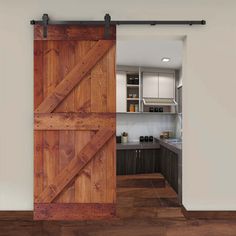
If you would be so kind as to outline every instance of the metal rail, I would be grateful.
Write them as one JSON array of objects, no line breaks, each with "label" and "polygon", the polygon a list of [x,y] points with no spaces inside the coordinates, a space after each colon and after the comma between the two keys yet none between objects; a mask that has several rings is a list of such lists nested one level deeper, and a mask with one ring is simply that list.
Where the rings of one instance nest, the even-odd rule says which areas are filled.
[{"label": "metal rail", "polygon": [[149,25],[153,26],[158,25],[190,25],[188,26],[197,25],[206,25],[206,21],[204,20],[119,20],[115,21],[111,20],[111,16],[108,14],[106,14],[103,21],[95,21],[97,20],[91,21],[50,21],[48,15],[49,14],[43,14],[42,21],[32,20],[29,22],[33,25],[36,24],[43,25],[44,27],[43,33],[44,37],[47,37],[47,25],[92,25],[96,26],[103,25],[105,28],[105,38],[109,38],[109,28],[110,26],[119,25]]}]

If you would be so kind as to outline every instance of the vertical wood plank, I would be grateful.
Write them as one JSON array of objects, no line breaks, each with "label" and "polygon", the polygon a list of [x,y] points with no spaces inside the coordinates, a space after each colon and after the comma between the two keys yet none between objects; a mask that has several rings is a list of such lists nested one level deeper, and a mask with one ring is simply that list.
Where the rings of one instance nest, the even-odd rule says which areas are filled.
[{"label": "vertical wood plank", "polygon": [[44,185],[43,180],[44,176],[43,161],[43,131],[34,131],[34,198],[38,198],[37,197],[43,190]]},{"label": "vertical wood plank", "polygon": [[[42,41],[34,41],[34,109],[36,109],[39,104],[43,101],[43,52],[44,42]],[[43,170],[43,131],[34,131],[34,198],[36,198],[43,190],[43,179],[44,175]]]},{"label": "vertical wood plank", "polygon": [[[73,131],[59,131],[59,157],[58,155],[59,161],[58,159],[59,164],[58,171],[60,172],[69,162],[71,160],[75,157],[75,132]],[[66,189],[60,194],[57,200],[57,202],[66,203],[74,202],[75,198],[75,184],[73,183]]]},{"label": "vertical wood plank", "polygon": [[[60,81],[61,77],[60,76],[60,60],[59,56],[60,48],[60,42],[54,41],[44,41],[44,46],[43,73],[44,71],[43,92],[44,98],[51,93]],[[44,131],[43,138],[43,143],[44,173],[44,187],[52,183],[53,179],[59,171],[59,158],[58,160],[59,152],[59,131]]]},{"label": "vertical wood plank", "polygon": [[106,112],[107,110],[107,63],[108,59],[106,54],[96,65],[92,70],[91,73],[91,112]]},{"label": "vertical wood plank", "polygon": [[[78,112],[90,112],[91,110],[91,73],[90,73],[76,86],[75,91],[75,111]],[[77,62],[79,62],[86,54],[92,47],[95,43],[95,41],[78,41],[76,47],[76,52],[75,57]]]},{"label": "vertical wood plank", "polygon": [[107,144],[106,148],[107,150],[107,154],[106,165],[107,165],[106,180],[107,184],[106,185],[107,190],[106,201],[108,203],[115,203],[116,201],[116,140],[115,136],[111,138]]},{"label": "vertical wood plank", "polygon": [[[75,182],[75,202],[82,203],[90,203],[91,201],[91,170],[92,162],[91,162],[87,164],[87,165],[80,173],[76,179]],[[81,151],[86,144],[90,141],[92,136],[93,136],[93,132],[87,131],[77,131],[75,135],[75,141],[76,155]]]},{"label": "vertical wood plank", "polygon": [[44,54],[44,61],[43,65],[44,75],[43,87],[44,93],[44,98],[46,98],[54,89],[61,80],[60,60],[59,56],[60,48],[61,50],[60,42],[54,41],[45,41]]},{"label": "vertical wood plank", "polygon": [[[58,80],[62,81],[65,76],[72,70],[75,65],[75,50],[76,42],[74,41],[60,41],[58,56],[59,60],[59,65],[57,69],[58,70],[60,71],[59,78]],[[55,110],[54,112],[73,112],[75,111],[74,100],[74,95],[75,91],[73,89],[68,95],[58,106]]]},{"label": "vertical wood plank", "polygon": [[106,177],[107,169],[107,143],[96,155],[93,160],[92,167],[92,175],[91,177],[92,181],[91,198],[91,202],[94,203],[102,203],[106,202],[107,186],[107,181]]},{"label": "vertical wood plank", "polygon": [[[83,203],[87,203],[91,202],[91,177],[92,165],[93,159],[82,171],[75,181],[75,202]],[[91,112],[91,72],[75,87],[75,112]],[[79,153],[82,148],[87,144],[93,135],[93,132],[87,131],[75,131],[75,153]],[[95,42],[89,41],[77,41],[76,48],[75,59],[78,63],[83,57],[91,48]]]},{"label": "vertical wood plank", "polygon": [[[107,112],[107,91],[108,87],[107,80],[108,80],[107,67],[108,59],[106,54],[96,65],[91,72],[91,112]],[[107,144],[103,149],[99,151],[93,160],[92,167],[92,175],[91,177],[92,181],[92,185],[91,202],[101,203],[106,202],[107,194],[107,180],[106,176],[107,172]]]},{"label": "vertical wood plank", "polygon": [[39,104],[43,101],[43,61],[43,55],[44,45],[44,41],[34,41],[34,109],[36,109]]},{"label": "vertical wood plank", "polygon": [[116,47],[115,45],[108,51],[107,56],[107,112],[116,112],[116,73],[116,56],[115,58],[116,52]]},{"label": "vertical wood plank", "polygon": [[[106,177],[107,187],[106,185],[107,191],[106,202],[113,203],[115,203],[116,199],[116,139],[114,135],[109,141],[106,146],[106,151],[107,155],[106,158],[107,166]],[[106,56],[107,58],[106,62],[107,78],[107,112],[116,112],[116,73],[116,68],[115,70],[116,65],[116,61],[115,52],[116,49],[115,44],[108,52]]]},{"label": "vertical wood plank", "polygon": [[54,183],[53,182],[54,177],[58,174],[59,170],[58,154],[59,152],[59,131],[44,131],[43,144],[44,150],[43,148],[44,166],[44,188],[50,184]]},{"label": "vertical wood plank", "polygon": [[[60,71],[59,78],[60,82],[64,78],[75,65],[75,49],[76,41],[60,41],[59,48],[58,59],[59,57],[59,65],[57,69]],[[59,131],[59,154],[58,159],[59,171],[61,171],[66,164],[74,157],[75,150],[74,145],[75,131]],[[72,90],[69,95],[65,98],[55,110],[54,113],[61,112],[75,112],[75,103],[74,99],[75,95],[74,95],[76,91]],[[65,203],[74,202],[74,182],[68,188],[59,195],[56,201],[61,203]]]}]

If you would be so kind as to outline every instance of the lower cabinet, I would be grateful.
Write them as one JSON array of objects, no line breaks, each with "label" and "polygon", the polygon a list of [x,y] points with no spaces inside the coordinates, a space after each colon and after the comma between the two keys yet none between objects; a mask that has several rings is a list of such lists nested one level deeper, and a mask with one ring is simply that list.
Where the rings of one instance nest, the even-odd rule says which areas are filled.
[{"label": "lower cabinet", "polygon": [[127,175],[147,173],[155,173],[160,172],[165,178],[174,190],[178,193],[178,155],[165,147],[161,146],[161,149],[147,149],[117,150],[117,175]]},{"label": "lower cabinet", "polygon": [[160,150],[158,149],[134,149],[130,150],[117,150],[117,175],[126,175],[135,174],[150,173],[159,172],[160,158]]},{"label": "lower cabinet", "polygon": [[160,165],[160,171],[165,178],[174,190],[178,193],[178,156],[177,154],[162,146],[161,146]]}]

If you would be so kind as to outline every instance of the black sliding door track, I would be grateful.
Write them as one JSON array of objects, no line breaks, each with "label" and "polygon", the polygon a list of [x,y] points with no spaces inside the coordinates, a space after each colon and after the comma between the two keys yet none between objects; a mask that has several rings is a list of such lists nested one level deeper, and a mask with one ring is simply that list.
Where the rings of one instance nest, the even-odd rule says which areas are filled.
[{"label": "black sliding door track", "polygon": [[203,20],[119,20],[115,21],[111,20],[111,16],[108,14],[106,14],[103,21],[95,21],[97,20],[91,21],[50,21],[48,15],[49,14],[43,14],[42,20],[41,21],[33,20],[30,22],[32,25],[36,24],[43,25],[44,27],[44,37],[47,37],[47,25],[84,25],[99,26],[103,25],[105,28],[105,37],[109,39],[109,28],[110,26],[119,25],[149,25],[153,26],[158,25],[190,25],[188,26],[197,25],[205,25],[207,21]]}]

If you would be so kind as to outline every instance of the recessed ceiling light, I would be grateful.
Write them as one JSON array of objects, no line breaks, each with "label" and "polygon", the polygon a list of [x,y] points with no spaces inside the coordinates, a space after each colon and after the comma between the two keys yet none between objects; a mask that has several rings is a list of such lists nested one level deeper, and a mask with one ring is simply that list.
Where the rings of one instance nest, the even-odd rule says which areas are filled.
[{"label": "recessed ceiling light", "polygon": [[163,63],[164,62],[169,62],[170,60],[170,58],[165,57],[161,59]]}]

